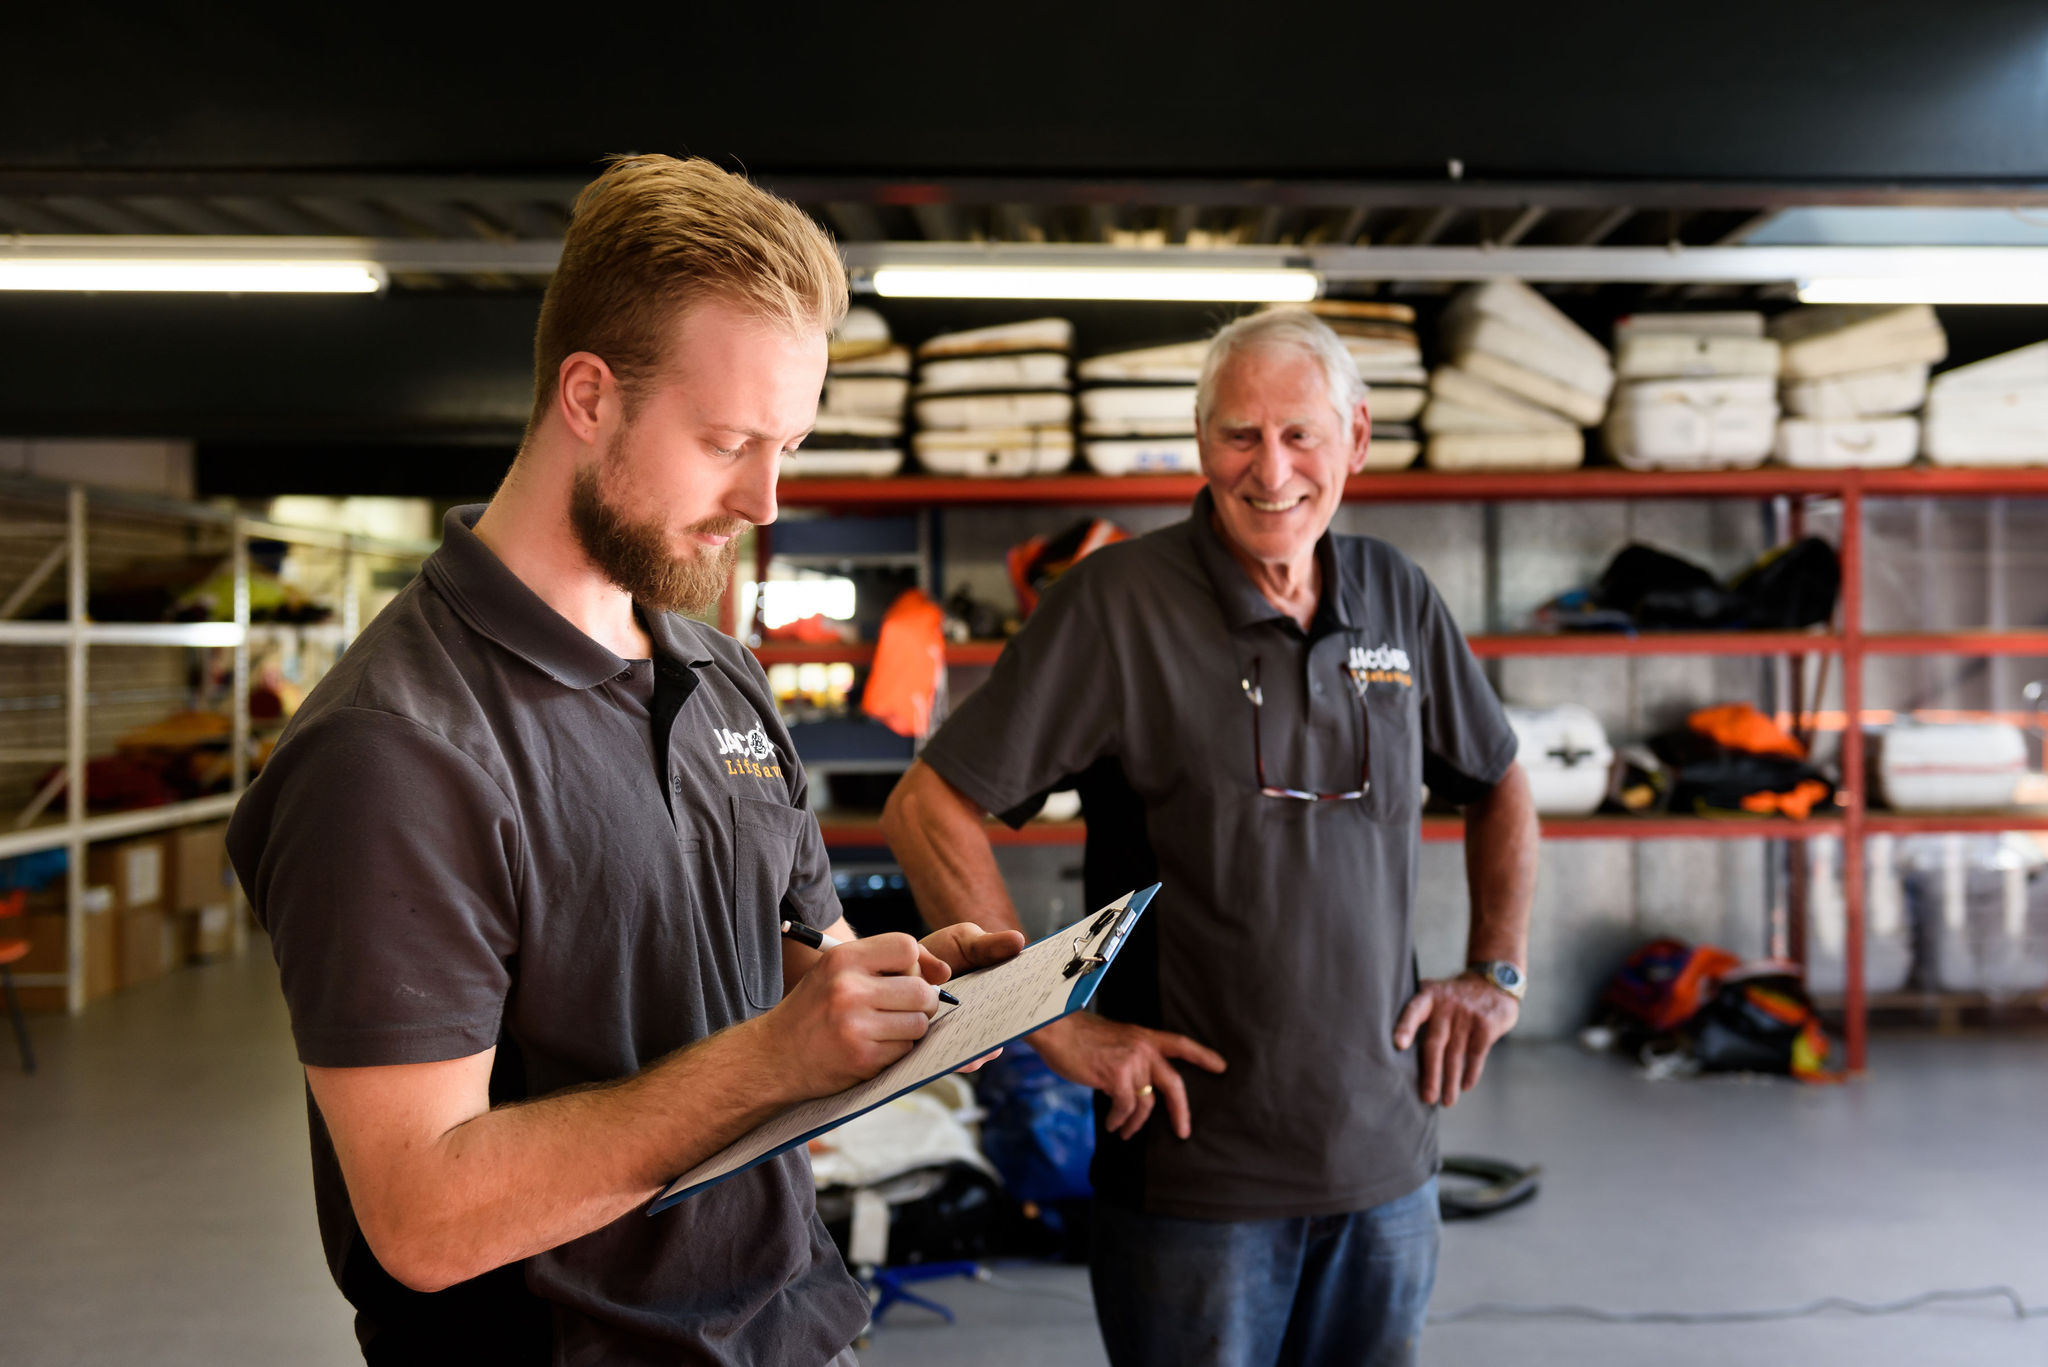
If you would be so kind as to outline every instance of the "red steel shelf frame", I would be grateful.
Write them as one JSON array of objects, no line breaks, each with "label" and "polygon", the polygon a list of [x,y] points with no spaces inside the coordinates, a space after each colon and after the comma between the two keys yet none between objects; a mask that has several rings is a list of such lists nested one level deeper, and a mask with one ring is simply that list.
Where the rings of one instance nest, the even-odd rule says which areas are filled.
[{"label": "red steel shelf frame", "polygon": [[[1346,484],[1346,499],[1383,502],[1560,501],[1671,497],[1790,498],[1796,522],[1803,499],[1832,496],[1841,500],[1841,625],[1835,633],[1676,633],[1629,636],[1499,635],[1470,638],[1481,656],[1560,655],[1782,654],[1792,656],[1794,671],[1807,653],[1840,655],[1845,723],[1841,739],[1842,816],[1805,821],[1727,822],[1690,818],[1547,820],[1542,831],[1548,838],[1793,838],[1826,833],[1841,837],[1845,930],[1845,1043],[1850,1071],[1862,1073],[1868,1056],[1864,956],[1865,835],[1871,832],[2048,829],[2048,816],[1872,814],[1867,810],[1862,718],[1864,660],[1871,654],[2048,655],[2048,632],[1865,633],[1862,628],[1863,498],[2048,496],[2048,457],[2041,468],[1983,469],[1939,468],[1640,472],[1598,467],[1564,472],[1452,472],[1413,470],[1352,477]],[[787,480],[776,491],[784,506],[835,509],[1032,504],[1187,504],[1202,486],[1201,476],[1109,477],[1070,474],[1026,479],[980,479],[916,476],[874,480],[851,479]],[[1080,841],[1082,828],[1077,824],[990,828],[1000,844],[1068,844]],[[769,646],[762,662],[871,658],[871,648],[809,648]],[[828,847],[881,843],[871,822],[824,822]],[[1460,839],[1460,823],[1433,819],[1424,822],[1425,840]],[[771,549],[765,528],[756,542],[757,578],[764,577]],[[733,631],[735,593],[721,602],[720,625]],[[955,658],[949,647],[949,663],[984,663],[980,656]],[[975,643],[962,651],[987,650],[994,643]]]}]

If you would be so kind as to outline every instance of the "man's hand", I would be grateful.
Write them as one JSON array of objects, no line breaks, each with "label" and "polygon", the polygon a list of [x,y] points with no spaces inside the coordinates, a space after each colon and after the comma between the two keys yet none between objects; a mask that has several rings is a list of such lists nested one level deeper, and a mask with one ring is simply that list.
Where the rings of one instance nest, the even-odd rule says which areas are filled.
[{"label": "man's hand", "polygon": [[[925,937],[921,942],[923,971],[928,980],[936,984],[948,981],[954,972],[965,972],[1002,962],[1013,957],[1022,950],[1026,942],[1022,933],[1017,931],[984,932],[974,923],[963,922],[954,924]],[[1000,1048],[976,1059],[955,1071],[963,1073],[974,1072],[1001,1054]],[[932,963],[934,959],[943,971],[936,976]]]},{"label": "man's hand", "polygon": [[1217,1074],[1228,1066],[1220,1055],[1183,1035],[1110,1021],[1083,1010],[1067,1017],[1033,1035],[1032,1042],[1056,1074],[1108,1094],[1112,1102],[1105,1125],[1121,1139],[1132,1139],[1152,1114],[1156,1100],[1163,1095],[1175,1134],[1185,1140],[1192,1131],[1185,1086],[1171,1060],[1185,1060]]},{"label": "man's hand", "polygon": [[925,1034],[938,1002],[935,982],[950,976],[951,968],[906,934],[897,933],[850,941],[825,952],[775,1007],[754,1022],[772,1037],[774,1052],[795,1090],[804,1098],[829,1095],[866,1080],[905,1055]]},{"label": "man's hand", "polygon": [[1396,1049],[1407,1051],[1425,1025],[1420,1070],[1420,1093],[1424,1104],[1454,1106],[1461,1095],[1477,1086],[1491,1046],[1515,1025],[1520,1003],[1506,992],[1470,973],[1451,978],[1425,981],[1398,1018],[1394,1034]]}]

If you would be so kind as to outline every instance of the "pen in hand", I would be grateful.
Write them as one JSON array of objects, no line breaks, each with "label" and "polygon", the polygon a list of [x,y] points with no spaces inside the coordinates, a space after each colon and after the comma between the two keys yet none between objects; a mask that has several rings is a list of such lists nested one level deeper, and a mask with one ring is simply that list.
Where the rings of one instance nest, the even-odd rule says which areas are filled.
[{"label": "pen in hand", "polygon": [[[841,942],[804,923],[786,920],[780,922],[780,931],[783,936],[818,951],[828,951],[839,946]],[[937,996],[945,1004],[957,1006],[961,1003],[956,996],[942,988],[937,988]]]}]

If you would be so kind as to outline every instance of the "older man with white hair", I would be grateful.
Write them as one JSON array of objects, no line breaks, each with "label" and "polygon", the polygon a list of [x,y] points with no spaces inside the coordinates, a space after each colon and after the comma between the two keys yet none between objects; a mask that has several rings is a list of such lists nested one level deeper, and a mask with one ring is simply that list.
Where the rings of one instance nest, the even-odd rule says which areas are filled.
[{"label": "older man with white hair", "polygon": [[[982,824],[984,812],[1020,825],[1050,790],[1079,785],[1089,828],[1084,871],[1091,906],[1156,878],[1165,886],[1089,1012],[1033,1037],[1052,1068],[1099,1091],[1093,1279],[1099,1323],[1113,1364],[1412,1363],[1436,1269],[1435,1112],[1478,1083],[1489,1049],[1517,1020],[1538,832],[1514,734],[1459,630],[1419,567],[1384,541],[1329,532],[1348,477],[1362,468],[1370,436],[1367,395],[1340,340],[1305,310],[1241,317],[1215,337],[1197,393],[1197,418],[1205,483],[1188,520],[1089,556],[1051,589],[984,684],[959,707],[891,797],[885,829],[926,916],[938,924],[1017,925]],[[1470,968],[1450,979],[1421,979],[1412,935],[1423,785],[1466,808]]]}]

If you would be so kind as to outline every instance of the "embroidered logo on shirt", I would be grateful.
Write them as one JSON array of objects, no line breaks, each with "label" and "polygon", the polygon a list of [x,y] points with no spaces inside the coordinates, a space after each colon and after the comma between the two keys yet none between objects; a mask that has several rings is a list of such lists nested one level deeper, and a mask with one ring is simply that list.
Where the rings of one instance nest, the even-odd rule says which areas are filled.
[{"label": "embroidered logo on shirt", "polygon": [[724,728],[713,728],[712,734],[729,776],[748,776],[780,779],[783,775],[779,764],[762,763],[774,755],[774,747],[763,726],[758,725],[743,734]]},{"label": "embroidered logo on shirt", "polygon": [[1349,650],[1347,672],[1362,699],[1369,684],[1392,683],[1404,688],[1411,688],[1413,683],[1410,659],[1404,649],[1384,643],[1371,649],[1355,646]]}]

